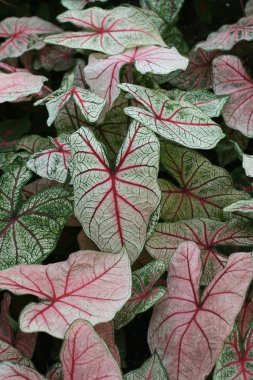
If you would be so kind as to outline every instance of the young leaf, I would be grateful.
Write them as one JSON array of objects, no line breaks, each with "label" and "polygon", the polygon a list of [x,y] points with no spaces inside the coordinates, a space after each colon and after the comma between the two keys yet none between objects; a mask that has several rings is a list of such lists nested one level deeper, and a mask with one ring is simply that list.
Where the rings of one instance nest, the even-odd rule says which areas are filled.
[{"label": "young leaf", "polygon": [[106,10],[96,7],[81,11],[67,11],[59,16],[58,19],[61,22],[70,22],[84,30],[77,32],[67,32],[50,36],[45,39],[45,42],[80,49],[86,49],[98,51],[111,55],[122,53],[125,49],[145,45],[153,45],[166,46],[161,37],[157,28],[144,13],[135,8],[121,6],[110,10]]},{"label": "young leaf", "polygon": [[225,343],[222,351],[218,360],[216,364],[213,380],[233,379],[238,380],[251,380],[253,377],[253,364],[252,366],[253,358],[253,331],[251,328],[243,343],[241,340],[236,324],[234,329],[228,338]]},{"label": "young leaf", "polygon": [[230,256],[226,267],[218,273],[210,284],[204,291],[202,297],[199,296],[199,284],[201,273],[200,251],[192,241],[180,244],[170,262],[168,281],[168,292],[155,307],[149,327],[148,338],[151,351],[157,350],[158,354],[161,358],[171,380],[190,380],[194,379],[203,380],[210,372],[222,349],[224,341],[231,332],[236,317],[242,306],[247,289],[252,279],[253,273],[252,259],[249,253],[237,253]]},{"label": "young leaf", "polygon": [[[215,59],[213,63],[214,87],[214,92],[219,95],[230,95],[229,99],[223,110],[223,117],[228,126],[239,131],[248,137],[253,137],[253,124],[252,109],[253,87],[253,82],[246,72],[239,58],[233,56],[227,55],[225,56],[221,56]],[[253,31],[253,24],[252,29]]]},{"label": "young leaf", "polygon": [[21,313],[19,322],[22,331],[27,332],[43,331],[62,339],[66,331],[71,323],[80,317],[94,324],[110,321],[119,309],[123,306],[130,296],[131,292],[131,272],[128,257],[124,252],[116,255],[92,251],[80,251],[70,255],[67,261],[44,265],[20,265],[0,272],[0,288],[8,290],[16,294],[31,294],[40,298],[42,302],[29,304]]},{"label": "young leaf", "polygon": [[0,73],[0,103],[17,101],[20,98],[26,97],[26,96],[38,93],[41,89],[44,83],[47,79],[46,77],[38,75],[34,75],[30,73],[26,72],[17,72],[9,74]]},{"label": "young leaf", "polygon": [[158,0],[160,1],[154,0],[143,0],[144,6],[146,6],[156,13],[167,23],[172,24],[175,20],[184,2],[184,0]]},{"label": "young leaf", "polygon": [[144,312],[152,307],[165,293],[165,289],[160,286],[155,288],[154,286],[166,269],[166,264],[162,261],[156,261],[149,263],[140,269],[133,272],[132,277],[132,294],[130,298],[120,311],[116,315],[114,321],[116,329],[119,329],[127,324],[138,314]]},{"label": "young leaf", "polygon": [[119,96],[120,90],[117,86],[120,82],[120,71],[124,65],[128,64],[132,65],[134,63],[136,69],[143,74],[149,73],[158,74],[168,74],[173,71],[179,69],[185,69],[189,60],[181,56],[175,48],[168,49],[168,48],[153,46],[141,47],[125,51],[124,53],[103,59],[101,55],[90,55],[89,59],[89,63],[84,70],[86,80],[92,91],[106,100],[109,108],[111,108],[113,101]]},{"label": "young leaf", "polygon": [[245,200],[243,200],[233,203],[225,207],[224,208],[224,212],[233,212],[245,214],[249,214],[250,217],[253,216],[253,198]]},{"label": "young leaf", "polygon": [[8,380],[12,379],[23,380],[46,380],[46,378],[33,369],[25,366],[23,365],[16,364],[6,361],[0,363],[0,366],[1,380]]},{"label": "young leaf", "polygon": [[0,179],[0,248],[1,254],[0,269],[8,268],[16,264],[42,262],[55,247],[59,235],[72,212],[72,204],[69,191],[61,187],[54,187],[36,194],[24,202],[21,192],[24,185],[28,182],[31,177],[31,172],[19,163],[15,161],[9,169]]},{"label": "young leaf", "polygon": [[116,159],[115,167],[111,169],[105,154],[103,146],[96,140],[92,132],[84,127],[71,135],[70,142],[72,157],[72,176],[74,191],[74,204],[75,214],[82,225],[85,233],[93,240],[102,251],[117,253],[125,246],[132,262],[137,258],[144,246],[150,217],[160,202],[160,191],[157,180],[159,159],[159,141],[152,132],[134,122],[130,127],[127,137]]},{"label": "young leaf", "polygon": [[229,174],[222,168],[213,165],[204,157],[198,153],[188,149],[167,143],[161,144],[161,162],[165,168],[178,184],[178,186],[168,180],[162,179],[159,182],[162,191],[161,216],[163,220],[167,221],[186,220],[198,217],[203,217],[221,220],[225,220],[225,215],[222,208],[236,201],[250,198],[247,194],[234,189],[232,180]]},{"label": "young leaf", "polygon": [[128,84],[122,84],[118,86],[123,90],[128,92],[135,97],[137,101],[141,103],[146,109],[131,107],[125,108],[126,114],[145,125],[158,134],[165,138],[186,146],[197,149],[212,149],[224,135],[220,127],[205,114],[192,104],[184,101],[176,101],[170,100],[163,92],[148,89],[144,87]]},{"label": "young leaf", "polygon": [[104,2],[108,0],[61,0],[62,5],[68,9],[73,10],[79,10],[83,9],[86,5],[92,3],[96,1]]},{"label": "young leaf", "polygon": [[124,376],[124,380],[164,380],[168,379],[167,374],[158,355],[155,353],[147,360],[146,360],[142,366],[136,370],[130,372]]},{"label": "young leaf", "polygon": [[107,378],[111,380],[122,380],[121,372],[117,364],[102,339],[97,334],[91,325],[87,321],[81,320],[76,320],[71,326],[66,333],[60,356],[63,368],[64,380],[99,380],[103,378]]},{"label": "young leaf", "polygon": [[234,45],[243,40],[249,41],[253,41],[253,17],[246,17],[240,19],[237,23],[229,25],[223,25],[217,32],[211,33],[208,37],[206,41],[198,43],[195,48],[202,48],[203,50],[210,51],[217,49],[224,51],[228,51],[232,49]]},{"label": "young leaf", "polygon": [[186,90],[191,90],[195,88],[203,89],[207,89],[211,87],[213,82],[212,77],[212,61],[216,56],[220,54],[218,51],[208,52],[200,48],[190,53],[188,66],[185,71],[180,72],[171,74],[169,81],[172,85],[180,88]]},{"label": "young leaf", "polygon": [[24,17],[20,18],[14,17],[9,17],[0,22],[0,37],[6,39],[0,46],[0,60],[12,57],[18,57],[27,51],[34,49],[40,49],[45,46],[45,42],[40,38],[38,38],[38,35],[44,35],[52,33],[56,33],[61,32],[60,28],[52,24],[37,17]]},{"label": "young leaf", "polygon": [[45,178],[57,181],[64,184],[67,178],[69,161],[71,155],[69,143],[68,141],[69,139],[68,135],[61,135],[59,138],[51,139],[54,148],[52,149],[42,151],[31,156],[27,163],[27,167],[34,172],[43,178]]},{"label": "young leaf", "polygon": [[251,226],[245,224],[237,220],[232,220],[225,223],[208,219],[192,219],[188,221],[180,221],[173,223],[159,223],[156,228],[155,232],[146,244],[146,248],[151,256],[156,259],[160,259],[169,262],[173,254],[180,243],[191,240],[196,243],[201,250],[202,266],[202,273],[201,284],[208,284],[214,277],[218,271],[222,270],[225,266],[227,261],[227,257],[219,253],[219,248],[225,248],[227,252],[235,251],[237,247],[253,246],[253,232]]}]

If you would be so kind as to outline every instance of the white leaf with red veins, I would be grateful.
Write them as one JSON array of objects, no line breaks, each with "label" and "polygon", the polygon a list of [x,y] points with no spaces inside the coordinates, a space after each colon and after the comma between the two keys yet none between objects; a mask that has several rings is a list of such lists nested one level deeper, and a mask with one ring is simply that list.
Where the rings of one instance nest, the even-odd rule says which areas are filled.
[{"label": "white leaf with red veins", "polygon": [[62,135],[59,137],[51,140],[54,148],[36,153],[30,157],[27,163],[27,167],[38,175],[44,178],[57,181],[63,184],[66,180],[68,172],[69,161],[71,156],[70,148],[68,140],[69,140],[69,135]]},{"label": "white leaf with red veins", "polygon": [[191,90],[196,88],[203,89],[207,89],[212,87],[212,61],[216,56],[220,54],[218,51],[209,52],[199,49],[190,53],[188,66],[186,70],[178,73],[172,74],[169,80],[172,85],[181,89],[187,90]]},{"label": "white leaf with red veins", "polygon": [[76,320],[71,326],[66,333],[64,342],[61,350],[60,357],[63,369],[64,380],[99,380],[105,378],[112,380],[122,380],[122,374],[116,362],[105,344],[88,322],[83,320]]},{"label": "white leaf with red veins", "polygon": [[86,80],[91,89],[98,95],[105,98],[110,109],[115,99],[119,96],[120,91],[117,86],[120,82],[120,71],[123,66],[127,64],[134,64],[137,70],[143,74],[147,73],[160,74],[168,74],[178,69],[184,69],[187,67],[188,59],[179,54],[176,48],[167,49],[169,48],[154,46],[147,47],[140,47],[125,51],[124,53],[103,59],[100,54],[90,55],[89,59],[89,63],[84,70]]},{"label": "white leaf with red veins", "polygon": [[180,221],[172,223],[159,223],[156,227],[155,231],[151,238],[146,242],[146,248],[151,256],[157,259],[163,260],[168,263],[180,243],[191,240],[196,243],[201,250],[202,266],[202,271],[201,284],[209,284],[216,274],[216,273],[224,268],[227,262],[227,257],[220,252],[227,253],[235,252],[240,247],[253,246],[253,234],[252,227],[236,219],[226,222],[221,222],[203,218],[201,219],[193,219],[186,221]]},{"label": "white leaf with red veins", "polygon": [[143,124],[158,134],[165,138],[194,149],[212,149],[224,136],[221,128],[199,109],[189,102],[183,101],[174,101],[168,98],[163,92],[149,89],[139,86],[126,83],[119,85],[120,88],[134,96],[137,101],[143,105],[146,109],[134,107],[129,107],[125,108],[126,114]]},{"label": "white leaf with red veins", "polygon": [[150,324],[148,334],[148,340],[152,353],[156,350],[167,370],[170,380],[190,380],[194,379],[203,380],[210,372],[222,349],[225,340],[232,331],[235,319],[242,306],[247,289],[252,279],[253,273],[252,259],[249,253],[244,252],[231,255],[225,268],[217,274],[211,283],[204,291],[201,298],[199,294],[199,285],[201,274],[201,266],[200,251],[194,242],[181,243],[170,261],[168,280],[168,292],[155,307]]},{"label": "white leaf with red veins", "polygon": [[67,84],[62,87],[49,95],[43,99],[36,102],[35,105],[41,105],[45,104],[49,114],[49,117],[47,121],[48,127],[52,124],[56,118],[59,112],[65,107],[68,102],[73,101],[75,105],[79,108],[84,118],[90,122],[95,122],[98,118],[103,109],[105,104],[105,100],[92,93],[92,92],[82,88],[78,87],[73,87]]},{"label": "white leaf with red veins", "polygon": [[86,5],[92,3],[96,1],[104,2],[108,0],[61,0],[62,5],[68,9],[73,10],[79,10],[83,9]]},{"label": "white leaf with red veins", "polygon": [[31,294],[41,299],[41,303],[31,303],[22,311],[19,320],[22,331],[29,332],[43,331],[62,339],[67,329],[72,322],[79,318],[83,318],[93,324],[110,321],[118,310],[125,304],[131,294],[131,274],[129,260],[126,253],[121,253],[117,255],[91,251],[80,251],[70,255],[67,261],[46,265],[19,265],[0,272],[0,288],[8,290],[18,295]]},{"label": "white leaf with red veins", "polygon": [[110,168],[103,146],[96,139],[91,131],[83,127],[71,135],[70,142],[72,157],[72,176],[74,191],[74,213],[82,225],[85,233],[93,240],[102,251],[117,253],[125,246],[132,262],[137,258],[144,246],[150,217],[160,202],[160,190],[157,179],[159,163],[159,141],[151,131],[137,123],[133,123],[117,157],[114,168]]},{"label": "white leaf with red veins", "polygon": [[34,49],[40,49],[44,47],[45,43],[42,38],[37,37],[40,35],[44,35],[52,33],[57,33],[63,31],[58,27],[49,22],[43,20],[37,17],[25,17],[19,18],[15,17],[11,17],[7,18],[0,22],[0,37],[6,39],[0,46],[0,60],[12,57],[18,57],[27,51]]},{"label": "white leaf with red veins", "polygon": [[233,212],[245,214],[249,214],[249,216],[253,216],[253,198],[252,198],[248,200],[241,200],[237,202],[231,204],[223,208],[225,209],[222,209],[226,212]]},{"label": "white leaf with red veins", "polygon": [[0,103],[7,102],[12,102],[24,97],[34,94],[38,93],[41,89],[44,83],[47,79],[46,77],[38,75],[34,75],[30,73],[26,72],[15,72],[10,74],[0,73]]},{"label": "white leaf with red veins", "polygon": [[0,339],[0,362],[5,361],[22,364],[26,366],[31,366],[31,363],[28,357],[24,356],[24,354],[20,352],[17,348],[14,347],[10,344]]},{"label": "white leaf with red veins", "polygon": [[234,45],[235,45],[239,42],[244,40],[249,41],[253,41],[253,16],[249,17],[241,18],[237,23],[229,25],[223,25],[218,31],[211,33],[208,37],[206,41],[198,43],[195,48],[202,48],[203,50],[210,51],[217,49],[224,51],[228,51],[232,49]]},{"label": "white leaf with red veins", "polygon": [[124,376],[124,380],[166,380],[168,379],[167,374],[158,355],[155,353],[147,360],[146,360],[142,366],[136,370],[130,372]]},{"label": "white leaf with red veins", "polygon": [[31,380],[46,380],[46,378],[33,369],[30,368],[22,365],[16,364],[6,361],[1,363],[0,362],[0,366],[1,380]]},{"label": "white leaf with red veins", "polygon": [[95,50],[109,55],[113,55],[121,53],[126,49],[143,45],[153,45],[166,46],[157,28],[150,19],[150,18],[136,8],[120,6],[110,10],[106,10],[96,7],[81,11],[67,11],[57,17],[60,22],[68,22],[72,23],[76,26],[84,30],[77,32],[68,32],[49,36],[44,40],[48,43],[56,44],[73,48]]},{"label": "white leaf with red veins", "polygon": [[253,81],[247,74],[239,58],[231,55],[224,56],[224,55],[215,59],[213,63],[213,70],[214,82],[213,84],[214,92],[219,95],[231,95],[223,110],[223,117],[228,126],[239,131],[248,137],[253,137],[253,108],[252,104],[253,94]]}]

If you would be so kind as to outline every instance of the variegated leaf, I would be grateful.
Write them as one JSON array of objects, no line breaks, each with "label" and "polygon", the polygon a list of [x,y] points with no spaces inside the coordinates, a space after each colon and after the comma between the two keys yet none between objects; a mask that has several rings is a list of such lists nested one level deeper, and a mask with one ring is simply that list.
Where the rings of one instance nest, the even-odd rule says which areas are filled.
[{"label": "variegated leaf", "polygon": [[240,200],[225,207],[224,208],[224,212],[240,213],[245,214],[249,214],[250,217],[253,217],[253,198],[245,200]]},{"label": "variegated leaf", "polygon": [[148,360],[146,360],[142,366],[136,370],[130,372],[124,376],[124,380],[168,380],[167,374],[165,369],[163,366],[161,361],[159,357],[155,352]]},{"label": "variegated leaf", "polygon": [[40,374],[35,370],[31,368],[27,367],[23,365],[11,363],[11,362],[6,361],[1,363],[0,362],[0,366],[1,380],[8,380],[12,379],[19,380],[46,380],[46,378]]},{"label": "variegated leaf", "polygon": [[68,9],[73,10],[80,10],[84,8],[87,5],[96,1],[104,2],[108,0],[61,0],[62,5]]},{"label": "variegated leaf", "polygon": [[153,11],[158,14],[159,18],[160,17],[167,22],[166,23],[172,24],[175,20],[177,17],[184,2],[184,0],[142,0],[142,5]]},{"label": "variegated leaf", "polygon": [[53,70],[58,71],[63,71],[67,70],[73,66],[75,62],[74,53],[73,55],[73,50],[69,48],[58,46],[54,46],[50,45],[45,47],[41,50],[40,49],[38,60],[36,63],[36,67],[35,68],[37,69],[41,67],[49,71]]},{"label": "variegated leaf", "polygon": [[17,141],[15,146],[16,150],[23,150],[30,154],[30,155],[42,150],[51,149],[53,146],[50,139],[47,137],[43,137],[39,135],[29,135],[23,137]]}]

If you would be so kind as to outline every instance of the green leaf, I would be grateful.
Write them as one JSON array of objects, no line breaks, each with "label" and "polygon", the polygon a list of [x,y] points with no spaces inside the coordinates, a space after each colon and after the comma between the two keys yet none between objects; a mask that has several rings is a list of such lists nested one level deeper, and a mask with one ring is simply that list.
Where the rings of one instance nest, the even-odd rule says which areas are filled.
[{"label": "green leaf", "polygon": [[38,135],[30,135],[22,138],[17,141],[16,146],[15,145],[16,150],[23,150],[31,154],[33,154],[39,151],[46,149],[52,148],[51,140],[47,137],[42,137]]}]

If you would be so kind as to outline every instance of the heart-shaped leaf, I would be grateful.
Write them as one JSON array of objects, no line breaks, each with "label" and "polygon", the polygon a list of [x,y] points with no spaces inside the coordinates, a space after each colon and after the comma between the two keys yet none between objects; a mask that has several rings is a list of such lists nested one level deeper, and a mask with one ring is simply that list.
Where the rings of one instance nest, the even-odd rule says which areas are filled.
[{"label": "heart-shaped leaf", "polygon": [[140,269],[133,272],[132,277],[132,294],[130,298],[120,311],[116,315],[114,321],[116,329],[119,329],[127,324],[138,314],[146,311],[152,307],[165,293],[165,289],[160,286],[155,288],[154,286],[166,269],[166,264],[162,261],[158,261],[156,260],[146,265]]},{"label": "heart-shaped leaf", "polygon": [[160,202],[160,191],[157,180],[159,160],[159,141],[152,132],[136,123],[132,123],[125,141],[117,157],[114,169],[110,167],[102,145],[96,139],[92,132],[83,127],[71,135],[70,142],[72,157],[71,173],[74,187],[74,204],[75,214],[82,225],[85,233],[93,240],[102,251],[117,253],[125,246],[132,262],[138,257],[144,246],[150,217]]},{"label": "heart-shaped leaf", "polygon": [[43,20],[37,17],[24,17],[20,18],[14,17],[9,17],[0,22],[0,38],[7,38],[0,46],[0,60],[12,57],[18,57],[27,51],[34,49],[40,49],[45,46],[45,42],[40,38],[37,37],[40,35],[44,35],[52,33],[56,33],[61,32],[61,29],[49,22]]},{"label": "heart-shaped leaf", "polygon": [[122,53],[125,49],[143,45],[157,45],[164,46],[165,44],[161,37],[157,28],[144,13],[135,8],[122,6],[110,10],[106,10],[96,7],[81,11],[67,11],[59,16],[58,19],[61,22],[70,22],[84,30],[77,32],[67,32],[50,36],[45,39],[46,42],[65,46],[73,48],[95,50],[111,55]]},{"label": "heart-shaped leaf", "polygon": [[162,192],[162,208],[161,213],[162,219],[167,221],[186,220],[198,217],[204,217],[221,220],[225,220],[226,216],[223,212],[223,207],[241,199],[247,199],[250,197],[245,193],[241,192],[234,189],[232,180],[229,174],[223,169],[213,165],[204,157],[198,153],[188,149],[167,143],[161,144],[161,162],[165,168],[178,184],[178,186],[168,180],[162,179],[159,182]]},{"label": "heart-shaped leaf", "polygon": [[130,296],[131,292],[131,273],[127,253],[116,254],[105,254],[93,251],[80,251],[70,255],[67,261],[46,265],[20,265],[0,272],[0,288],[8,290],[16,294],[31,294],[40,298],[42,302],[29,304],[21,313],[19,322],[22,331],[27,332],[44,331],[58,338],[62,338],[71,323],[80,317],[94,324],[110,321],[119,309],[123,306]]},{"label": "heart-shaped leaf", "polygon": [[84,70],[86,80],[91,89],[98,95],[105,99],[106,99],[108,107],[111,108],[112,104],[119,95],[120,89],[117,87],[120,82],[120,72],[123,66],[127,64],[131,65],[134,63],[136,69],[143,74],[147,73],[160,74],[168,74],[173,71],[179,69],[185,69],[189,59],[182,57],[174,47],[170,49],[156,46],[150,46],[148,47],[140,47],[125,51],[121,54],[106,58],[102,58],[101,55],[90,55],[89,59],[89,63]]},{"label": "heart-shaped leaf", "polygon": [[27,167],[34,172],[43,178],[45,178],[57,181],[61,183],[65,183],[67,176],[70,157],[71,156],[70,147],[68,142],[69,138],[68,135],[61,135],[59,138],[51,139],[53,145],[54,145],[53,149],[45,150],[35,154],[31,156],[27,163]]},{"label": "heart-shaped leaf", "polygon": [[103,341],[98,335],[91,325],[86,321],[78,320],[74,322],[66,333],[60,356],[63,369],[64,380],[98,380],[106,377],[111,380],[122,380],[121,372],[116,362]]},{"label": "heart-shaped leaf", "polygon": [[86,5],[92,3],[96,1],[97,3],[97,1],[104,2],[108,0],[61,0],[62,5],[68,9],[73,10],[79,10],[83,9]]},{"label": "heart-shaped leaf", "polygon": [[129,116],[140,122],[158,134],[165,138],[186,146],[197,149],[211,149],[224,137],[221,128],[199,109],[192,104],[184,101],[176,101],[170,100],[163,92],[148,89],[144,87],[128,84],[122,84],[118,86],[123,90],[128,92],[135,97],[135,99],[143,105],[146,109],[134,107],[128,107],[124,110]]},{"label": "heart-shaped leaf", "polygon": [[168,379],[167,374],[158,355],[155,353],[139,368],[129,373],[124,376],[124,380],[164,380]]},{"label": "heart-shaped leaf", "polygon": [[247,289],[252,279],[253,273],[252,259],[249,253],[237,253],[230,256],[226,267],[218,273],[210,284],[204,291],[201,298],[199,294],[199,283],[201,275],[201,268],[200,251],[192,241],[180,245],[170,261],[168,280],[168,292],[158,303],[155,307],[149,327],[148,338],[151,351],[156,350],[167,370],[170,380],[190,380],[195,379],[204,380],[211,370],[222,349],[224,341],[231,333],[235,319],[242,306]]},{"label": "heart-shaped leaf", "polygon": [[249,17],[241,18],[237,23],[229,25],[223,25],[218,31],[211,33],[208,37],[206,41],[198,43],[195,48],[201,48],[208,51],[212,51],[218,49],[224,51],[228,51],[232,49],[234,45],[243,40],[249,41],[253,41],[253,16]]},{"label": "heart-shaped leaf", "polygon": [[[214,92],[219,95],[230,95],[229,99],[223,110],[223,117],[228,126],[239,131],[248,137],[253,137],[253,109],[252,105],[253,93],[253,81],[247,74],[239,58],[234,56],[227,55],[225,56],[221,56],[215,59],[213,63],[214,87]],[[252,29],[253,31],[253,24]]]},{"label": "heart-shaped leaf", "polygon": [[1,380],[8,380],[12,379],[23,380],[46,380],[46,378],[33,369],[27,367],[23,365],[16,364],[8,361],[9,362],[0,362],[0,366]]},{"label": "heart-shaped leaf", "polygon": [[54,187],[43,191],[34,195],[24,202],[21,192],[24,185],[28,182],[31,177],[31,172],[19,163],[15,161],[9,169],[0,179],[0,250],[1,252],[0,269],[7,268],[20,263],[28,263],[42,262],[55,247],[58,237],[71,214],[72,211],[71,192],[61,187]]},{"label": "heart-shaped leaf", "polygon": [[245,247],[253,246],[253,234],[252,227],[237,220],[233,220],[225,223],[208,219],[192,219],[188,221],[180,221],[173,223],[159,223],[156,227],[155,232],[146,244],[146,248],[152,257],[169,262],[176,249],[180,243],[191,240],[196,243],[201,250],[202,266],[202,271],[201,284],[208,284],[214,277],[218,271],[222,270],[225,266],[228,258],[219,252],[220,248],[224,251],[230,253],[235,251],[240,246]]}]

